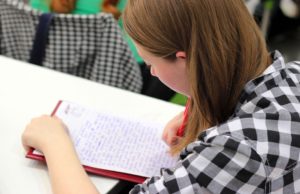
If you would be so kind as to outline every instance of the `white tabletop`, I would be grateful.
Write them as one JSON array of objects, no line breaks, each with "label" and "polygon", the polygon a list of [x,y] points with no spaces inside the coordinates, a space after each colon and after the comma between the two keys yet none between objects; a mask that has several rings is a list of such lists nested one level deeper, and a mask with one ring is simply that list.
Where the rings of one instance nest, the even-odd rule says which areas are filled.
[{"label": "white tabletop", "polygon": [[[46,165],[40,162],[25,158],[25,153],[21,144],[21,135],[26,125],[31,118],[45,114],[50,114],[58,100],[68,100],[99,109],[108,110],[140,117],[146,117],[155,120],[166,122],[172,117],[184,109],[183,107],[119,89],[110,87],[97,83],[51,70],[0,56],[0,158],[0,194],[50,194],[51,190]],[[107,192],[118,183],[118,180],[98,176],[90,175],[90,177],[102,194]]]}]

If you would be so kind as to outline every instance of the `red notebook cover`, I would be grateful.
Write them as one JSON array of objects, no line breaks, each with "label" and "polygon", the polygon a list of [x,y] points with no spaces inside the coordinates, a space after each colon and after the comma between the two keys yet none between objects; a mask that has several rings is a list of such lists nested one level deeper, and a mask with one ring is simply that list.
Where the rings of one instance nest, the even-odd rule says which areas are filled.
[{"label": "red notebook cover", "polygon": [[[101,169],[83,165],[84,168],[87,172],[99,175],[118,179],[125,180],[136,183],[141,183],[145,181],[146,177],[141,177],[141,176],[124,173],[113,171]],[[26,156],[26,158],[28,158],[45,162],[45,158],[44,156],[33,153],[34,149],[30,149]],[[59,107],[62,102],[63,101],[59,101],[56,106],[51,115],[52,116],[54,116]]]}]

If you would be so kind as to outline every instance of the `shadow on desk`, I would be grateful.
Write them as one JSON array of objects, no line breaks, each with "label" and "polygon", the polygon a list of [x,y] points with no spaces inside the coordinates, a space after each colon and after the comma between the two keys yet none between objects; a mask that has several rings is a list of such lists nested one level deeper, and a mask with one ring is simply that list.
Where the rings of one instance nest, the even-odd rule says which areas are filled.
[{"label": "shadow on desk", "polygon": [[112,188],[107,194],[125,194],[129,193],[129,191],[137,184],[135,183],[134,183],[126,181],[119,181],[119,183]]}]

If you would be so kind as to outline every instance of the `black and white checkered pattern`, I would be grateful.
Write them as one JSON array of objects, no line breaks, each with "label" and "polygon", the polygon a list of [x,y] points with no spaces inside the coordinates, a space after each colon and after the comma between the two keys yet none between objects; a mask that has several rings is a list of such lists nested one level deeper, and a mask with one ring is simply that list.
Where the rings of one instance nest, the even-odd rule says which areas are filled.
[{"label": "black and white checkered pattern", "polygon": [[262,193],[283,194],[300,193],[300,162],[299,164],[300,142],[300,62],[285,63],[280,53],[277,51],[272,54],[274,61],[272,65],[268,67],[261,76],[247,83],[233,115],[227,122],[211,128],[206,131],[199,136],[198,141],[191,143],[181,154],[181,159],[173,169],[162,170],[162,177],[154,177],[147,180],[144,184],[138,185],[131,191],[131,194],[138,193],[155,193],[166,194],[170,193],[179,194],[206,193],[222,193],[226,194],[235,193]]},{"label": "black and white checkered pattern", "polygon": [[[140,93],[142,85],[142,79],[140,70],[127,44],[117,23],[110,14],[101,13],[94,15],[56,14],[55,15],[50,27],[48,43],[46,47],[46,54],[42,65],[46,67],[102,83]],[[22,2],[14,0],[0,0],[0,54],[24,61],[28,61],[32,47],[37,24],[41,12],[33,9]]]}]

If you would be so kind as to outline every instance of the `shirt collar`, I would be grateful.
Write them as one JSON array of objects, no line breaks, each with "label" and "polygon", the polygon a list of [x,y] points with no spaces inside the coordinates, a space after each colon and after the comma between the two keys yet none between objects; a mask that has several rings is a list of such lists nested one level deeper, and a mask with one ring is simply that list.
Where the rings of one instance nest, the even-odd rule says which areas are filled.
[{"label": "shirt collar", "polygon": [[270,57],[271,56],[273,62],[272,63],[261,75],[251,80],[245,85],[244,90],[240,100],[243,101],[245,96],[242,96],[245,95],[252,93],[259,84],[263,82],[263,80],[267,79],[269,77],[268,75],[272,74],[279,71],[280,70],[285,68],[286,66],[284,59],[282,55],[279,51],[275,50],[275,51],[270,53]]},{"label": "shirt collar", "polygon": [[286,66],[284,59],[282,55],[279,51],[276,50],[270,54],[273,61],[273,63],[263,72],[262,76],[273,73],[280,70],[280,69],[284,69]]}]

